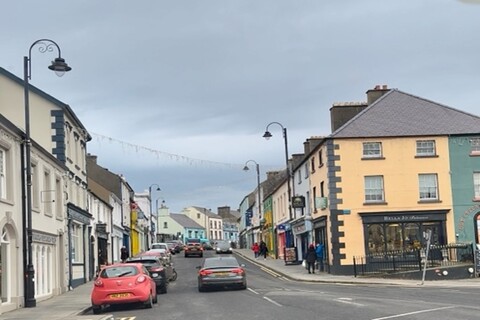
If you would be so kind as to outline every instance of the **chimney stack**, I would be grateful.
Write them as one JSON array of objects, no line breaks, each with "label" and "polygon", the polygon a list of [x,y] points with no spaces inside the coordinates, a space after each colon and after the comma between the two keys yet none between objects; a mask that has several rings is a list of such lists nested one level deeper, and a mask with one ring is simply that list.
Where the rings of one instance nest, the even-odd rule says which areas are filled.
[{"label": "chimney stack", "polygon": [[381,97],[390,90],[387,85],[377,85],[373,88],[375,89],[371,89],[366,92],[367,96],[367,104],[370,105],[380,98]]}]

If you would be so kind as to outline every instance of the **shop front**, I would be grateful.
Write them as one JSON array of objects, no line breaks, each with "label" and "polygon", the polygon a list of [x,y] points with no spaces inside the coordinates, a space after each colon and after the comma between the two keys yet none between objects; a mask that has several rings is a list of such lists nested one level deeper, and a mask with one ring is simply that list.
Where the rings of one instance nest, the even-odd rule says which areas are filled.
[{"label": "shop front", "polygon": [[314,242],[317,243],[321,244],[324,246],[323,255],[323,263],[325,270],[325,271],[329,272],[329,260],[328,251],[329,253],[328,246],[327,222],[327,218],[328,217],[324,216],[313,221],[313,226]]},{"label": "shop front", "polygon": [[292,223],[292,230],[295,241],[295,246],[297,249],[297,259],[301,261],[307,251],[308,246],[312,241],[311,233],[312,229],[312,225],[311,220],[301,217]]},{"label": "shop front", "polygon": [[363,224],[365,244],[365,253],[367,254],[380,252],[409,250],[418,248],[424,244],[424,235],[427,231],[431,231],[431,244],[442,245],[447,244],[446,224],[447,210],[437,210],[433,211],[397,212],[369,213],[360,213]]}]

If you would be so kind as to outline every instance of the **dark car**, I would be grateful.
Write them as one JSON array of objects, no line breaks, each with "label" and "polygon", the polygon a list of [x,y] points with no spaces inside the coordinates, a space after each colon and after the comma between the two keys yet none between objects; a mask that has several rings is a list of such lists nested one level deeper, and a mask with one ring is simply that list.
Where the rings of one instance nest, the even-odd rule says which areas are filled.
[{"label": "dark car", "polygon": [[169,271],[162,260],[158,257],[153,255],[149,256],[143,255],[144,256],[139,256],[127,259],[126,263],[140,263],[145,266],[145,267],[149,272],[156,285],[158,293],[167,293],[167,289],[169,280],[172,276],[171,271],[169,274]]},{"label": "dark car", "polygon": [[230,241],[226,240],[217,240],[215,244],[215,250],[217,254],[224,253],[232,253],[232,249]]},{"label": "dark car", "polygon": [[203,250],[204,250],[199,239],[188,239],[184,247],[184,256],[187,257],[194,256],[203,257]]},{"label": "dark car", "polygon": [[231,256],[226,257],[218,257],[206,258],[201,266],[197,267],[199,269],[198,274],[198,289],[201,293],[208,288],[219,287],[237,287],[241,289],[246,289],[247,285],[246,272],[243,263],[241,266],[235,257]]},{"label": "dark car", "polygon": [[183,244],[181,242],[177,241],[170,241],[168,242],[167,243],[172,253],[172,254],[179,253],[183,250]]}]

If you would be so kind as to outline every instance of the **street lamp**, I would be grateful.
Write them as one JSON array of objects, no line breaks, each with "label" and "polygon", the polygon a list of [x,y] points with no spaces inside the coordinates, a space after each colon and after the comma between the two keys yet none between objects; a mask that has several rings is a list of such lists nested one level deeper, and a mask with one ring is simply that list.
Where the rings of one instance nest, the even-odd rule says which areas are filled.
[{"label": "street lamp", "polygon": [[272,135],[268,130],[270,125],[274,124],[279,125],[282,129],[284,141],[285,149],[286,171],[287,169],[287,183],[288,201],[289,219],[292,220],[291,196],[291,171],[289,163],[288,144],[287,134],[287,130],[281,123],[277,122],[272,122],[267,125],[266,130],[263,136],[266,140],[269,140],[272,136]]},{"label": "street lamp", "polygon": [[152,191],[152,187],[155,187],[156,185],[156,191],[161,191],[161,190],[158,184],[153,184],[149,186],[149,194],[150,214],[151,220],[150,224],[151,234],[152,243],[156,241],[154,240],[155,236],[154,232],[154,226],[152,217],[157,217],[158,212],[155,213],[155,215],[153,215],[153,210]]},{"label": "street lamp", "polygon": [[245,164],[244,168],[243,169],[244,171],[248,171],[249,169],[248,164],[249,162],[253,162],[256,166],[257,182],[258,201],[259,218],[262,219],[261,201],[260,186],[260,172],[259,165],[256,161],[252,160],[248,160]]},{"label": "street lamp", "polygon": [[29,80],[31,80],[31,58],[32,48],[38,44],[40,53],[51,52],[56,48],[58,52],[58,56],[48,68],[53,71],[59,76],[63,76],[64,73],[72,70],[61,56],[61,51],[58,45],[54,41],[47,39],[41,39],[36,41],[30,46],[28,56],[24,56],[24,93],[25,115],[25,165],[26,193],[25,198],[27,239],[27,255],[25,281],[24,290],[25,288],[25,307],[36,307],[34,278],[35,272],[33,262],[32,243],[33,239],[32,216],[32,188],[31,155],[30,120],[29,95]]},{"label": "street lamp", "polygon": [[161,191],[161,190],[158,184],[153,184],[149,186],[149,194],[150,206],[150,210],[151,214],[153,211],[152,200],[151,196],[152,198],[152,188],[156,186],[157,188],[156,187],[155,191]]}]

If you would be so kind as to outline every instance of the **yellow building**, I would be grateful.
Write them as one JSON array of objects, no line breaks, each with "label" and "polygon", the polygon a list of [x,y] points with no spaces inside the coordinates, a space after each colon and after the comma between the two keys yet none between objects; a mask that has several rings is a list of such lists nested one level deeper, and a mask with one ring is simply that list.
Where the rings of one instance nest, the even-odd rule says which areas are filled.
[{"label": "yellow building", "polygon": [[[425,242],[424,236],[430,231],[432,244],[456,243],[453,211],[449,149],[449,135],[472,130],[475,124],[471,115],[403,92],[382,87],[367,91],[368,103],[335,105],[331,108],[332,124],[332,133],[308,155],[311,169],[310,186],[314,241],[325,244],[325,261],[329,272],[337,274],[353,274],[354,257],[363,256],[370,253],[413,249]],[[457,123],[463,121],[468,127],[459,129]],[[453,118],[458,121],[454,124],[450,123]]]}]

